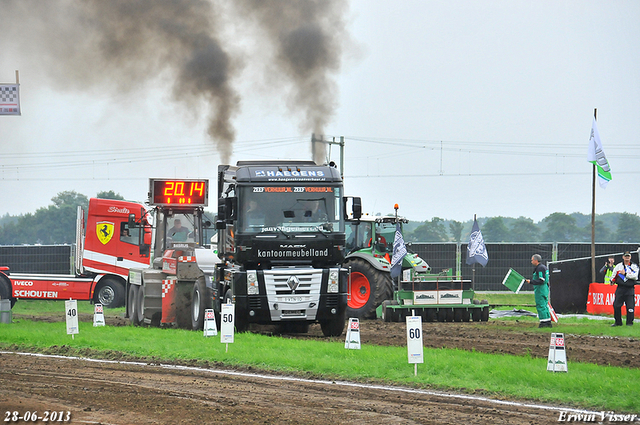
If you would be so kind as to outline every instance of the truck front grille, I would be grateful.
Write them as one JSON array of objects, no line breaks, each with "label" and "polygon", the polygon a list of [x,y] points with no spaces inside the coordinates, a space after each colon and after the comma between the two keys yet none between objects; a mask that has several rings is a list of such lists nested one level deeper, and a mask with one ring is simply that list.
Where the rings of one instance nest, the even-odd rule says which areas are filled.
[{"label": "truck front grille", "polygon": [[274,269],[264,271],[264,278],[267,297],[272,321],[280,321],[284,319],[290,319],[294,316],[309,321],[315,320],[318,308],[323,271],[319,269],[290,267]]}]

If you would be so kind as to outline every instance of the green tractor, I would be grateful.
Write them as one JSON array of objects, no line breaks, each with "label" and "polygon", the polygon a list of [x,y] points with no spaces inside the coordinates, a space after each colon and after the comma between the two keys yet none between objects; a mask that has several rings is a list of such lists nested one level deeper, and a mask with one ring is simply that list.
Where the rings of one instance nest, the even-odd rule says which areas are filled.
[{"label": "green tractor", "polygon": [[[345,223],[347,255],[342,266],[350,270],[347,309],[347,317],[366,319],[376,319],[376,310],[384,301],[393,299],[395,287],[390,275],[391,263],[391,258],[393,254],[393,244],[397,223],[403,224],[409,222],[404,218],[399,218],[392,216],[375,216],[363,215],[359,220],[349,219]],[[412,273],[421,274],[427,273],[431,270],[427,263],[416,254],[408,253],[403,259],[402,270],[412,269]]]}]

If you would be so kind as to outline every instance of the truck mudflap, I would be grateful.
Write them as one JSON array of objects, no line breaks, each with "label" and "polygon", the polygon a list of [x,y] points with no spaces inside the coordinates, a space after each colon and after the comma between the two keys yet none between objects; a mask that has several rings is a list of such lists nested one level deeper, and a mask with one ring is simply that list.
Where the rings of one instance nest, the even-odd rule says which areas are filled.
[{"label": "truck mudflap", "polygon": [[166,326],[177,326],[175,295],[176,295],[175,286],[176,279],[164,279],[162,282],[162,308],[161,325]]}]

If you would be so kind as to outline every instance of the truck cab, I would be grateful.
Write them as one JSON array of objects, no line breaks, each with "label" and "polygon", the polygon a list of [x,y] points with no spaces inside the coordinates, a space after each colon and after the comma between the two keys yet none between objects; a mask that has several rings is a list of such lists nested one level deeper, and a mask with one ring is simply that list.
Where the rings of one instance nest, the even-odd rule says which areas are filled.
[{"label": "truck cab", "polygon": [[342,179],[336,167],[318,165],[311,161],[239,161],[236,166],[220,165],[218,169],[218,254],[222,262],[216,267],[216,280],[224,299],[235,303],[237,328],[242,331],[251,323],[289,325],[289,328],[305,331],[310,323],[319,322],[325,335],[341,335],[345,322],[348,272],[340,266],[345,256],[345,202]]}]

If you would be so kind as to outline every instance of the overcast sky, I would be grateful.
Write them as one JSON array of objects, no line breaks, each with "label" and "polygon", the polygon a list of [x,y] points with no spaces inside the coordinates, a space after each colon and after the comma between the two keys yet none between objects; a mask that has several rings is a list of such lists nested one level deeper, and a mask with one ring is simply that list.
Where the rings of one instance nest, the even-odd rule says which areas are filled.
[{"label": "overcast sky", "polygon": [[[555,211],[591,213],[591,165],[587,161],[587,148],[595,107],[600,135],[614,177],[606,189],[596,189],[596,212],[638,212],[640,160],[640,1],[404,1],[360,0],[338,8],[344,27],[339,32],[339,62],[326,68],[330,98],[318,103],[329,106],[323,130],[328,138],[344,136],[346,145],[344,167],[346,195],[361,196],[365,212],[392,214],[394,202],[400,205],[399,213],[417,222],[438,217],[462,221],[487,216],[529,217],[537,222]],[[91,197],[101,190],[112,190],[131,200],[145,201],[149,177],[216,178],[216,169],[223,156],[208,133],[207,107],[182,100],[170,70],[138,77],[129,86],[115,70],[97,83],[73,82],[95,59],[78,57],[73,31],[62,26],[54,30],[15,9],[16,0],[0,0],[0,9],[13,6],[13,22],[0,41],[0,83],[15,83],[15,69],[20,71],[22,116],[0,116],[0,182],[3,194],[0,214],[16,215],[49,205],[56,193],[70,189]],[[223,5],[217,18],[222,48],[246,54],[233,64],[239,71],[228,80],[240,102],[230,120],[235,133],[229,160],[274,159],[311,159],[310,132],[303,122],[308,112],[294,104],[295,90],[279,81],[260,58],[262,37],[257,30],[245,30]],[[333,146],[327,156],[339,160],[338,146]],[[211,189],[211,210],[215,210],[215,189]],[[74,2],[59,0],[62,10]],[[73,57],[73,66],[57,67]],[[57,49],[42,48],[53,41]]]}]

